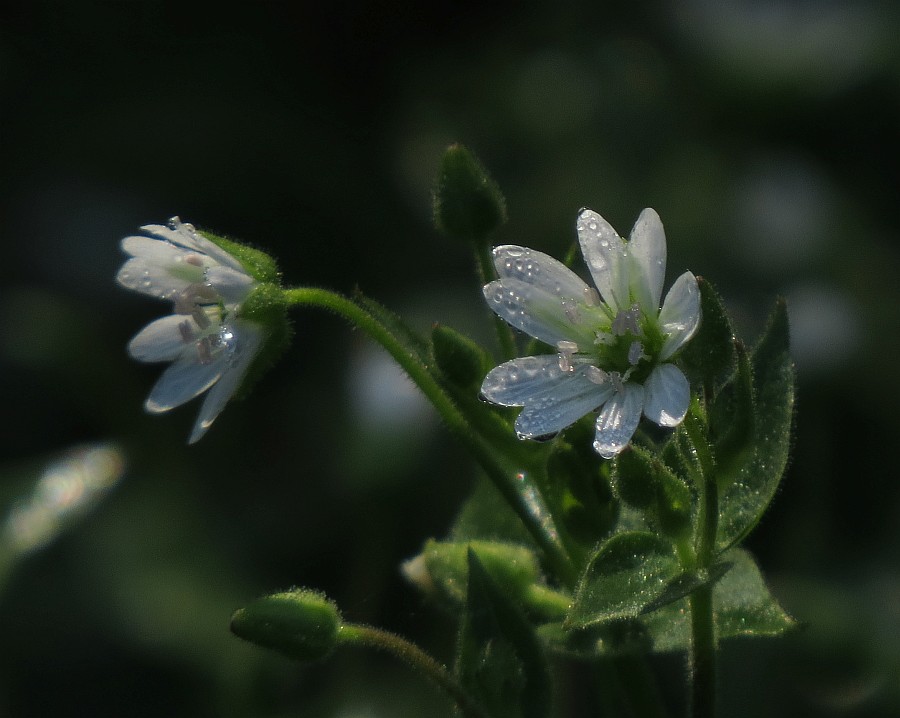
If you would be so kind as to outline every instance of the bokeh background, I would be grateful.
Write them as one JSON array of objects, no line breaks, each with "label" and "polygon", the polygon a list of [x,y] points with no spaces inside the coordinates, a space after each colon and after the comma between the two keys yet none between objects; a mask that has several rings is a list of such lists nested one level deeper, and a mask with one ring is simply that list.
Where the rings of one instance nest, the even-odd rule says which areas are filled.
[{"label": "bokeh background", "polygon": [[[745,339],[754,340],[777,294],[788,298],[799,381],[794,461],[770,512],[750,541],[782,603],[807,627],[788,639],[728,642],[723,649],[722,699],[725,716],[900,716],[900,494],[895,455],[900,418],[900,312],[897,204],[900,157],[900,24],[893,0],[590,2],[261,2],[209,5],[140,0],[30,0],[0,14],[0,493],[7,545],[31,490],[42,471],[72,446],[111,442],[125,473],[86,513],[33,537],[34,550],[4,564],[0,612],[0,716],[305,716],[355,718],[449,715],[448,703],[387,656],[350,651],[307,669],[243,644],[227,632],[231,612],[258,595],[293,585],[318,587],[338,601],[348,618],[403,632],[447,660],[452,654],[452,628],[404,582],[397,568],[431,536],[442,536],[473,483],[472,465],[385,356],[337,319],[311,310],[294,313],[297,340],[248,400],[230,406],[198,446],[185,446],[196,406],[152,418],[140,408],[160,368],[129,361],[126,341],[165,306],[116,287],[120,237],[173,215],[264,248],[279,259],[287,282],[367,292],[425,330],[436,320],[487,340],[490,326],[467,248],[438,235],[430,223],[430,191],[441,150],[459,140],[477,152],[507,195],[510,221],[495,238],[560,255],[572,244],[577,209],[589,205],[625,234],[643,206],[657,208],[668,230],[670,279],[687,268],[710,279],[724,296]],[[673,706],[681,697],[682,657],[672,656],[657,664]],[[567,716],[594,715],[573,690]]]}]

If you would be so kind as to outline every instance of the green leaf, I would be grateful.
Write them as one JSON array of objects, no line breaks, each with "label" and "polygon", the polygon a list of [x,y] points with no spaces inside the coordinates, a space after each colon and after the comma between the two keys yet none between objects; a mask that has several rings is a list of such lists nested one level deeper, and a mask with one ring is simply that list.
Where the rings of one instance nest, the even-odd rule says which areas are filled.
[{"label": "green leaf", "polygon": [[709,424],[718,470],[717,478],[722,488],[734,474],[741,460],[746,458],[745,454],[753,448],[753,433],[755,422],[755,402],[753,384],[753,374],[748,353],[741,342],[736,341],[737,367],[735,373],[716,395],[709,412]]},{"label": "green leaf", "polygon": [[734,365],[735,359],[733,345],[734,332],[730,320],[720,297],[708,282],[702,277],[697,278],[700,293],[701,325],[697,333],[685,346],[680,353],[679,362],[691,384],[697,386],[714,386],[724,380]]},{"label": "green leaf", "polygon": [[786,307],[783,301],[779,301],[770,319],[768,327],[751,356],[755,396],[755,418],[753,424],[752,449],[726,473],[727,466],[721,467],[719,504],[720,514],[717,544],[720,549],[734,545],[740,541],[756,526],[774,495],[787,465],[794,404],[794,367],[788,351],[789,341]]},{"label": "green leaf", "polygon": [[551,683],[545,656],[532,627],[519,610],[504,594],[481,564],[475,552],[470,549],[468,554],[469,572],[466,609],[460,630],[457,649],[457,675],[460,682],[494,718],[546,718],[550,709]]},{"label": "green leaf", "polygon": [[592,445],[594,427],[592,422],[579,422],[552,443],[547,463],[548,485],[541,487],[554,515],[562,517],[562,523],[571,536],[586,548],[594,548],[598,541],[610,535],[619,517],[620,501],[613,495],[609,475],[609,462],[598,461]]},{"label": "green leaf", "polygon": [[[713,605],[716,634],[718,640],[742,636],[778,636],[796,627],[796,621],[785,612],[771,594],[752,555],[744,549],[733,549],[724,553],[720,558],[724,565],[730,563],[731,567],[713,588]],[[688,649],[690,642],[690,613],[687,599],[682,599],[646,616],[644,620],[653,642],[653,651],[660,652]]]},{"label": "green leaf", "polygon": [[667,535],[677,538],[683,536],[690,530],[693,504],[691,491],[687,483],[672,472],[659,457],[638,446],[630,446],[615,459],[616,490],[623,501],[643,512],[650,525],[658,527]]},{"label": "green leaf", "polygon": [[588,564],[576,590],[574,602],[566,622],[569,628],[583,628],[602,623],[636,617],[664,594],[669,583],[680,574],[680,567],[671,544],[652,532],[626,531],[616,534],[603,542]]},{"label": "green leaf", "polygon": [[522,545],[533,546],[534,542],[518,517],[491,482],[480,476],[471,495],[464,503],[450,531],[451,540],[464,541],[476,539],[503,541]]}]

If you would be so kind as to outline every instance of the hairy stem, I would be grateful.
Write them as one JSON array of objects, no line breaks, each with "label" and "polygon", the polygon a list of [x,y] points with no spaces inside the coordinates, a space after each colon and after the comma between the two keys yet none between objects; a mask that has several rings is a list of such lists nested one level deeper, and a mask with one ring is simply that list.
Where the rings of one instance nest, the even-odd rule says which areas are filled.
[{"label": "hairy stem", "polygon": [[[691,685],[690,705],[692,718],[712,718],[715,714],[716,686],[716,641],[713,608],[713,585],[707,584],[698,588],[690,595],[691,633],[690,667]],[[700,570],[709,570],[714,558],[719,515],[718,494],[714,461],[702,423],[691,410],[685,420],[685,427],[701,469],[702,481],[700,496],[699,530],[696,542],[696,567]]]},{"label": "hairy stem", "polygon": [[355,624],[344,624],[340,630],[339,639],[341,643],[361,645],[377,648],[388,652],[425,676],[452,699],[466,718],[488,718],[487,714],[471,697],[455,679],[445,666],[441,664],[430,655],[411,642],[395,634],[377,628]]},{"label": "hairy stem", "polygon": [[539,518],[534,515],[516,483],[515,472],[509,471],[498,461],[490,447],[472,430],[466,418],[423,363],[377,319],[364,308],[342,295],[320,288],[297,288],[285,290],[285,298],[290,304],[313,306],[332,311],[364,331],[393,357],[434,406],[450,431],[470,452],[525,526],[542,551],[549,566],[563,583],[570,587],[574,584],[575,572],[571,560],[559,544],[544,528]]}]

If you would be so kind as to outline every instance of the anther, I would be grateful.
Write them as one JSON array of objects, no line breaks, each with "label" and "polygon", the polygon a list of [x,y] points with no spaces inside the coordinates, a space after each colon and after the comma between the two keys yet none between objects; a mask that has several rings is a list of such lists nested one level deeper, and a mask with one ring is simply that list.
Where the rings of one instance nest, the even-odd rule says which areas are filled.
[{"label": "anther", "polygon": [[600,385],[604,384],[610,379],[610,375],[606,372],[598,367],[593,365],[588,365],[585,370],[585,373],[589,381],[595,384]]},{"label": "anther", "polygon": [[643,344],[638,341],[633,341],[629,347],[628,356],[629,365],[636,366],[641,360],[650,358],[643,352]]},{"label": "anther", "polygon": [[572,361],[574,354],[578,349],[577,344],[570,341],[563,340],[556,343],[559,354],[558,359],[558,365],[561,371],[566,372],[570,372],[574,371],[574,367]]},{"label": "anther", "polygon": [[194,341],[196,337],[188,321],[182,321],[178,326],[179,332],[184,343],[190,343]]}]

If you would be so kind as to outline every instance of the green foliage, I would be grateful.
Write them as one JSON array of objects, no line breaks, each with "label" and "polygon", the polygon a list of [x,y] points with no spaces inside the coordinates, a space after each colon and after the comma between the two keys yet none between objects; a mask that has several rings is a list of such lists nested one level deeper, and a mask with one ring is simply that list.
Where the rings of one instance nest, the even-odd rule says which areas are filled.
[{"label": "green foliage", "polygon": [[293,326],[287,312],[287,308],[282,289],[270,282],[256,286],[239,309],[239,318],[255,322],[263,327],[264,335],[263,342],[248,370],[236,395],[238,399],[245,397],[262,377],[285,352],[289,346],[293,335]]},{"label": "green foliage", "polygon": [[642,511],[650,524],[659,528],[667,535],[678,538],[690,530],[693,505],[693,497],[687,483],[679,477],[657,456],[645,449],[635,446],[622,452],[615,461],[615,485],[618,494],[623,501]]},{"label": "green foliage", "polygon": [[493,361],[487,352],[466,336],[447,326],[435,324],[431,335],[434,358],[438,367],[445,378],[460,388],[477,392],[485,375],[493,365]]},{"label": "green foliage", "polygon": [[[718,640],[742,636],[772,637],[780,635],[796,627],[796,621],[785,612],[771,594],[752,555],[744,549],[732,549],[722,555],[723,565],[731,567],[713,587],[713,607],[716,636]],[[685,599],[666,606],[644,618],[644,623],[652,639],[654,651],[660,652],[687,650],[690,644],[690,612]]]},{"label": "green foliage", "polygon": [[427,541],[421,554],[430,584],[436,594],[446,602],[460,606],[465,603],[468,577],[468,555],[471,550],[476,553],[483,568],[506,595],[515,600],[521,601],[526,591],[540,579],[538,564],[533,552],[529,549],[520,545],[489,541],[439,542],[432,539]]},{"label": "green foliage", "polygon": [[[755,398],[755,419],[752,426],[752,447],[735,455],[723,455],[719,460],[723,470],[719,480],[721,490],[719,501],[720,516],[717,543],[720,548],[726,548],[739,542],[756,526],[773,497],[787,465],[793,416],[794,390],[794,367],[788,351],[789,338],[786,305],[779,300],[772,314],[767,328],[752,354],[750,360]],[[743,380],[739,371],[735,378],[739,382]]]},{"label": "green foliage", "polygon": [[493,231],[506,222],[506,207],[505,200],[499,188],[473,153],[462,145],[454,144],[447,148],[442,158],[433,196],[434,221],[437,228],[449,236],[480,243]]},{"label": "green foliage", "polygon": [[679,355],[679,363],[692,385],[704,386],[715,385],[722,381],[733,367],[735,358],[733,347],[734,333],[731,322],[721,298],[709,282],[702,277],[698,277],[702,321],[699,329],[694,337],[684,346]]},{"label": "green foliage", "polygon": [[662,596],[670,583],[681,572],[678,560],[670,543],[651,532],[622,531],[602,543],[588,564],[579,582],[567,623],[570,628],[585,628],[596,624],[638,617],[644,609]]},{"label": "green foliage", "polygon": [[281,284],[281,274],[274,259],[263,251],[248,246],[242,243],[202,230],[201,234],[237,259],[249,275],[261,283]]},{"label": "green foliage", "polygon": [[468,552],[468,584],[466,605],[458,637],[456,671],[461,685],[482,704],[493,718],[545,718],[550,712],[551,684],[547,662],[533,628],[518,608],[495,582],[471,548]]},{"label": "green foliage", "polygon": [[231,621],[231,630],[239,637],[263,647],[276,650],[291,658],[302,661],[313,661],[326,657],[337,644],[341,617],[336,605],[322,594],[306,589],[293,589],[258,599],[234,614]]}]

